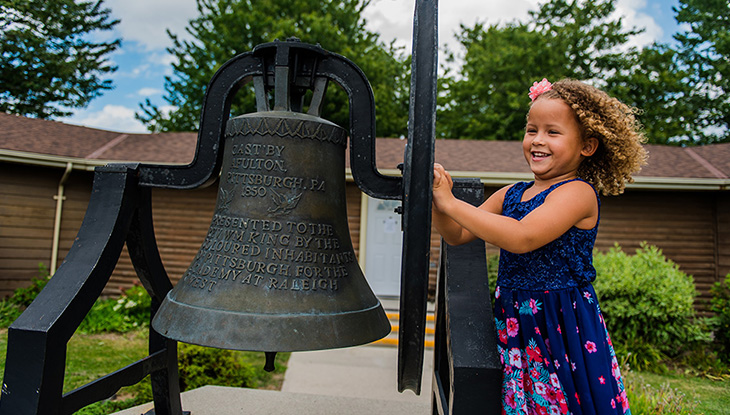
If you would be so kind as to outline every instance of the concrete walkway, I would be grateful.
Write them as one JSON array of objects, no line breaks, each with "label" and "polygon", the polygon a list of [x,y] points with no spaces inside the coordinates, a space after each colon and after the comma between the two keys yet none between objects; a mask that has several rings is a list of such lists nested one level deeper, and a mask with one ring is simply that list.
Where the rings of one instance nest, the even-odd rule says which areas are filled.
[{"label": "concrete walkway", "polygon": [[292,353],[281,392],[300,393],[406,402],[430,408],[430,399],[433,355],[432,350],[427,349],[424,359],[424,366],[420,396],[409,390],[399,393],[397,389],[397,347],[362,346],[358,347],[320,351]]},{"label": "concrete walkway", "polygon": [[[291,415],[313,414],[322,415],[362,415],[375,413],[386,415],[426,415],[431,413],[431,384],[433,352],[427,348],[424,359],[424,371],[420,396],[408,390],[400,394],[397,390],[397,347],[360,346],[349,348],[320,351],[292,353],[281,391],[271,391],[210,386],[182,393],[183,409],[194,415],[268,415],[272,414]],[[152,409],[152,403],[118,412],[117,415],[141,415]]]}]

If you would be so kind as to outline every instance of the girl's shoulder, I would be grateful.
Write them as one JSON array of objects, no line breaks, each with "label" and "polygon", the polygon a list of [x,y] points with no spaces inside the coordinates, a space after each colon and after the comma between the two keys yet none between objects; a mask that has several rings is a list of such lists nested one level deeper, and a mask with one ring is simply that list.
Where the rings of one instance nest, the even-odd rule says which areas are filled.
[{"label": "girl's shoulder", "polygon": [[560,193],[564,193],[566,192],[582,194],[583,195],[597,197],[598,194],[594,186],[590,183],[580,178],[576,178],[557,183],[551,186],[549,194]]}]

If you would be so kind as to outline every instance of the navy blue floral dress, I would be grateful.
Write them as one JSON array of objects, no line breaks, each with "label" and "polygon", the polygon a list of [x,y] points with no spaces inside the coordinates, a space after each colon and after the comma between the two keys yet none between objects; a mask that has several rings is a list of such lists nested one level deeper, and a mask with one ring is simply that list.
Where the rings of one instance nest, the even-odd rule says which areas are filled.
[{"label": "navy blue floral dress", "polygon": [[[555,241],[523,255],[501,250],[496,293],[495,317],[498,334],[498,347],[503,366],[502,402],[503,414],[630,414],[619,366],[591,282],[597,277],[592,264],[592,253],[598,226],[598,222],[593,229],[585,230],[573,227]],[[534,182],[521,182],[514,185],[506,193],[503,205],[503,214],[519,220],[543,203],[550,192],[567,181],[556,184],[527,201],[520,201],[524,192]]]}]

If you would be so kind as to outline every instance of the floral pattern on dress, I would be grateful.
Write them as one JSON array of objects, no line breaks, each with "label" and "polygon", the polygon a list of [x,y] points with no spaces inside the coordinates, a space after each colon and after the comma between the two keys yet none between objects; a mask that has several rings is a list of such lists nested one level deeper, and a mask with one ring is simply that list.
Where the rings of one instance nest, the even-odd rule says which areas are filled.
[{"label": "floral pattern on dress", "polygon": [[[495,323],[498,336],[498,350],[503,367],[502,406],[504,415],[529,414],[631,414],[617,359],[591,285],[580,289],[571,288],[541,292],[516,290],[500,287],[495,310]],[[569,324],[577,329],[570,335],[560,328]],[[560,311],[551,314],[547,309]]]}]

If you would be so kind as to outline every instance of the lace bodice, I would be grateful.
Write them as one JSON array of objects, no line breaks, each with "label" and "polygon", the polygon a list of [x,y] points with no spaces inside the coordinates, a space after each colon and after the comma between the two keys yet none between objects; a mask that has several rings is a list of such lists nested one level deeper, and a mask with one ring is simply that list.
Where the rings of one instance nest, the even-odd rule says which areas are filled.
[{"label": "lace bodice", "polygon": [[[582,286],[595,279],[596,273],[592,263],[592,254],[599,222],[589,231],[573,227],[555,240],[540,248],[524,254],[517,254],[501,249],[498,276],[498,285],[505,287],[532,290],[547,290]],[[567,182],[581,179],[573,179],[555,184],[527,201],[521,202],[522,194],[535,182],[519,182],[512,186],[505,195],[503,206],[503,215],[519,220],[544,203],[545,199],[554,189]]]}]

